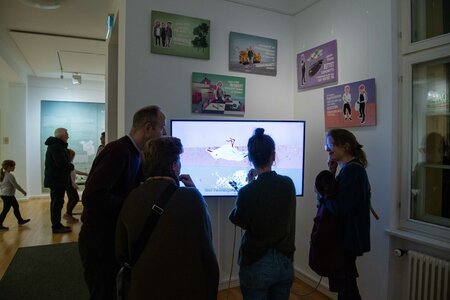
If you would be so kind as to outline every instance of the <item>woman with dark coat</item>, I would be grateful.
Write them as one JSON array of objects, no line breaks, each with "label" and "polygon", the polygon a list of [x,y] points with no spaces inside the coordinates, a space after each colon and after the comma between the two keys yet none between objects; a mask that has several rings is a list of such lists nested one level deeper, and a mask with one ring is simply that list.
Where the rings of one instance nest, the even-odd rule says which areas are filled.
[{"label": "woman with dark coat", "polygon": [[329,282],[330,290],[338,293],[338,300],[356,300],[361,299],[356,280],[358,276],[356,265],[356,258],[366,252],[370,251],[370,214],[371,206],[370,202],[371,194],[371,189],[367,174],[365,169],[368,163],[365,152],[362,149],[362,145],[358,143],[355,136],[350,131],[343,129],[332,129],[327,133],[325,148],[329,155],[329,170],[335,175],[339,164],[340,169],[339,173],[336,177],[337,185],[337,191],[335,195],[320,195],[319,200],[330,212],[337,216],[340,216],[342,221],[342,240],[339,245],[343,251],[343,266],[337,271],[329,277]]},{"label": "woman with dark coat", "polygon": [[119,262],[123,263],[130,260],[130,250],[139,236],[153,206],[166,188],[170,185],[179,186],[180,180],[186,187],[178,187],[165,205],[163,214],[159,218],[142,252],[131,271],[130,283],[125,292],[125,299],[157,299],[161,300],[178,299],[215,300],[217,295],[219,276],[219,270],[212,242],[211,224],[205,200],[196,188],[189,175],[180,175],[181,164],[180,155],[183,151],[180,139],[173,137],[164,137],[148,142],[144,150],[144,171],[148,177],[146,181],[131,192],[124,204],[119,216],[116,233],[116,251]]}]

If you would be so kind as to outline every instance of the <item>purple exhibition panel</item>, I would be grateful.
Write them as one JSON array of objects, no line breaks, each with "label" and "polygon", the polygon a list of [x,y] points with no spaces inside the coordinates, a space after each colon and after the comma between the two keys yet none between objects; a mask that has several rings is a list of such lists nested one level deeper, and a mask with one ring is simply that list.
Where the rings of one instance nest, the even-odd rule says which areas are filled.
[{"label": "purple exhibition panel", "polygon": [[334,83],[338,81],[338,72],[337,49],[337,40],[334,40],[327,43],[303,52],[297,54],[297,75],[298,89],[299,91],[313,88],[314,87],[326,85],[330,83]]},{"label": "purple exhibition panel", "polygon": [[363,80],[331,87],[324,89],[324,109],[325,129],[336,128],[357,127],[372,126],[376,125],[376,93],[375,78]]}]

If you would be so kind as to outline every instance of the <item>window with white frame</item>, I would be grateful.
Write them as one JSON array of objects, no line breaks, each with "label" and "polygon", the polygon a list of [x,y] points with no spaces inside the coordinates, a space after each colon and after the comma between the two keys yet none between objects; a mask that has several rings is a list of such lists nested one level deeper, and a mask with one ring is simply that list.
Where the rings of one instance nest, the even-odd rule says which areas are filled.
[{"label": "window with white frame", "polygon": [[401,102],[400,112],[402,119],[402,182],[405,188],[402,192],[401,219],[401,226],[414,231],[429,234],[450,242],[450,109],[450,1],[444,0],[403,0],[401,9],[402,15],[402,38],[400,59],[401,63]]}]

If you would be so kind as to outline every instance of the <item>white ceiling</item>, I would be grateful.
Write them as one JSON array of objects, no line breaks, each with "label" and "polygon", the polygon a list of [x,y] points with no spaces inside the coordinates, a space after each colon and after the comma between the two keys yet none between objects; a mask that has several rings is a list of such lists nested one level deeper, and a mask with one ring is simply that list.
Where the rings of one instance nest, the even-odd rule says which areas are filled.
[{"label": "white ceiling", "polygon": [[[0,36],[0,78],[12,82],[17,82],[22,74],[13,74],[11,66],[21,65],[27,72],[26,76],[58,78],[63,74],[64,78],[71,78],[73,73],[80,73],[83,79],[104,81],[106,52],[106,19],[112,8],[113,0],[61,0],[61,6],[56,9],[41,9],[24,5],[25,0],[0,0],[0,29],[5,33]],[[38,0],[40,1],[55,2],[57,0]],[[8,68],[3,68],[4,64],[8,65]],[[13,55],[4,55],[12,52]]]},{"label": "white ceiling", "polygon": [[[114,0],[0,0],[0,79],[11,82],[20,82],[23,77],[30,76],[60,78],[61,74],[66,78],[70,78],[74,73],[80,73],[84,79],[104,81],[106,54],[106,21],[108,14],[113,12],[112,8]],[[295,15],[320,0],[224,0],[238,4],[265,9],[288,15]],[[40,9],[26,5],[25,2],[60,2],[61,6],[56,9]]]},{"label": "white ceiling", "polygon": [[305,9],[309,7],[320,0],[224,0],[226,1],[254,7],[260,8],[292,16],[296,15]]}]

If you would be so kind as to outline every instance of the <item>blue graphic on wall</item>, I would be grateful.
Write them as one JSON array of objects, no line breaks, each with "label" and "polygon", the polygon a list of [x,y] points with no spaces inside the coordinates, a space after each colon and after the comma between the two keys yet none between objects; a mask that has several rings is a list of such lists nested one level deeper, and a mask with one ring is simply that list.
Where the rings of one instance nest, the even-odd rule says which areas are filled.
[{"label": "blue graphic on wall", "polygon": [[76,154],[74,160],[75,169],[85,172],[89,172],[96,154],[97,149],[100,143],[100,138],[101,132],[105,131],[105,103],[69,102],[53,101],[41,100],[41,166],[42,182],[44,178],[44,165],[45,155],[47,148],[44,143],[47,138],[54,135],[54,130],[59,127],[66,128],[69,134],[68,148],[73,149]]}]

